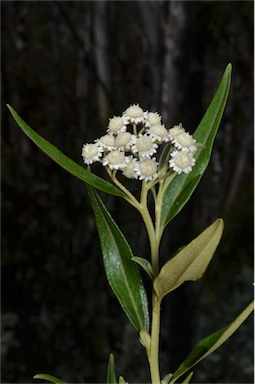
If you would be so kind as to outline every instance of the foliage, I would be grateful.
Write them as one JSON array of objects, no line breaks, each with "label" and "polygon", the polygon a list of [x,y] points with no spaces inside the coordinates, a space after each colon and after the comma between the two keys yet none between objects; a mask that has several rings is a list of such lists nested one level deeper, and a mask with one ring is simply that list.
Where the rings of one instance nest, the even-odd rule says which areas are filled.
[{"label": "foliage", "polygon": [[[205,115],[194,134],[200,148],[196,154],[196,165],[194,172],[191,167],[185,168],[183,175],[177,175],[164,166],[169,162],[171,167],[170,153],[164,155],[158,175],[143,180],[139,200],[116,178],[116,170],[107,163],[108,173],[114,184],[110,184],[102,179],[95,176],[88,171],[84,171],[55,147],[32,130],[18,115],[12,107],[8,106],[14,118],[22,129],[41,149],[66,170],[89,184],[88,191],[94,211],[102,249],[105,270],[109,283],[130,321],[140,333],[140,340],[146,351],[149,363],[152,383],[159,383],[160,377],[158,359],[160,306],[162,298],[188,280],[197,280],[203,275],[216,249],[221,237],[223,229],[223,223],[222,219],[217,220],[189,244],[172,257],[160,270],[159,265],[159,249],[161,237],[166,226],[188,201],[208,165],[211,153],[213,141],[220,123],[226,103],[230,85],[231,65],[228,65],[223,76],[218,90]],[[151,249],[151,266],[134,257],[127,241],[93,187],[97,188],[105,192],[122,197],[138,210],[142,217],[147,230]],[[188,370],[219,347],[243,322],[249,315],[253,309],[253,302],[230,325],[216,332],[199,342],[173,375],[167,376],[172,384]],[[151,329],[149,325],[148,303],[145,288],[134,260],[148,270],[153,283]],[[151,189],[155,204],[155,224],[154,224],[147,206],[147,197]],[[111,354],[108,369],[108,382],[116,382],[113,356]],[[60,382],[54,377],[40,374],[37,378],[42,378]],[[183,382],[190,382],[191,373]],[[133,126],[141,123],[130,120]],[[121,376],[118,382],[125,382]],[[171,145],[176,143],[175,137]],[[154,188],[158,182],[158,189]],[[166,378],[162,382],[168,382]]]}]

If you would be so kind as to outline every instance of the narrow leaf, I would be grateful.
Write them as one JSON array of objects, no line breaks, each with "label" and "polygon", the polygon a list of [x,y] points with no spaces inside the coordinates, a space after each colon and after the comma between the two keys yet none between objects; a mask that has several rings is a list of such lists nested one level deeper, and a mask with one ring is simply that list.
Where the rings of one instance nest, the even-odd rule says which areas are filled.
[{"label": "narrow leaf", "polygon": [[82,167],[65,155],[57,148],[42,137],[26,124],[13,108],[11,106],[7,105],[14,119],[19,126],[28,137],[45,153],[58,164],[67,171],[76,177],[100,190],[109,194],[118,196],[123,197],[123,193],[116,187],[114,185],[99,177]]},{"label": "narrow leaf", "polygon": [[142,345],[143,345],[148,353],[150,353],[151,343],[151,337],[145,330],[141,330],[139,334],[139,340],[141,344]]},{"label": "narrow leaf", "polygon": [[190,372],[190,374],[186,377],[182,383],[182,384],[186,384],[190,383],[190,381],[192,377],[194,372]]},{"label": "narrow leaf", "polygon": [[154,274],[152,268],[152,267],[149,261],[145,259],[140,257],[134,257],[136,256],[132,257],[132,260],[142,267],[146,272],[152,281],[154,280]]},{"label": "narrow leaf", "polygon": [[88,187],[88,191],[89,195],[95,215],[102,250],[103,258],[107,279],[112,289],[129,319],[135,328],[139,331],[143,329],[148,331],[149,327],[149,321],[148,302],[146,292],[139,272],[135,264],[132,260],[133,254],[124,236],[99,197],[92,187]]},{"label": "narrow leaf", "polygon": [[128,384],[128,382],[126,382],[126,381],[121,375],[119,378],[119,384]]},{"label": "narrow leaf", "polygon": [[221,329],[206,337],[197,343],[187,357],[175,372],[171,381],[173,383],[181,376],[191,368],[212,353],[222,345],[225,341],[229,339],[232,335],[241,325],[248,317],[252,312],[254,308],[254,302],[251,302],[237,318],[229,325]]},{"label": "narrow leaf", "polygon": [[222,235],[223,229],[223,219],[218,219],[185,247],[181,249],[179,253],[167,262],[162,268],[159,274],[154,281],[154,289],[159,299],[162,299],[165,295],[178,287],[186,281],[195,280],[199,279],[205,271],[218,245]]},{"label": "narrow leaf", "polygon": [[62,383],[66,384],[66,382],[54,376],[47,374],[37,374],[32,378],[35,379],[40,379],[48,381],[51,383],[56,383],[54,384]]},{"label": "narrow leaf", "polygon": [[189,174],[182,174],[175,177],[167,187],[164,193],[162,204],[161,217],[161,224],[163,228],[177,215],[190,198],[206,169],[210,159],[213,144],[225,107],[229,92],[232,66],[229,63],[224,73],[220,85],[211,103],[193,136],[193,137],[204,146],[198,150],[195,156],[196,158],[196,163],[192,170]]},{"label": "narrow leaf", "polygon": [[170,373],[166,375],[165,375],[163,379],[161,380],[161,384],[169,384],[169,382],[173,375],[174,374]]},{"label": "narrow leaf", "polygon": [[107,376],[107,384],[117,384],[117,381],[115,371],[115,365],[114,358],[113,354],[110,354],[108,365]]}]

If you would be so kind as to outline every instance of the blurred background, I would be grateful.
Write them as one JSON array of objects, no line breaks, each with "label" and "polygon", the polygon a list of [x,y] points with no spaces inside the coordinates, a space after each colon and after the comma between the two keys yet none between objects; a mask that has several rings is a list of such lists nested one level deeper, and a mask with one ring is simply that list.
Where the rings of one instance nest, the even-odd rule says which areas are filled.
[{"label": "blurred background", "polygon": [[[117,375],[123,375],[128,382],[149,382],[148,369],[144,351],[109,287],[104,273],[97,231],[84,184],[60,168],[35,147],[14,122],[4,104],[10,103],[28,124],[72,159],[82,164],[81,145],[102,135],[107,127],[108,118],[121,113],[132,103],[139,103],[144,110],[159,111],[168,129],[180,121],[191,134],[196,129],[218,86],[226,65],[231,61],[233,68],[230,95],[208,169],[190,201],[167,228],[162,245],[162,263],[179,247],[187,243],[218,217],[224,217],[225,227],[223,239],[205,276],[198,283],[186,283],[165,300],[163,307],[161,342],[161,375],[174,371],[199,339],[231,322],[252,298],[253,264],[253,53],[254,46],[253,35],[254,20],[253,1],[1,1],[2,47],[1,80],[2,116],[2,302],[2,383],[30,383],[34,374],[41,372],[52,374],[70,382],[105,382],[109,352],[115,353]],[[192,383],[253,383],[253,320],[251,316],[235,335],[210,357],[196,367]],[[126,236],[136,256],[148,253],[147,240],[137,213],[119,199],[101,194],[108,208]],[[104,178],[101,167],[94,171]]]}]

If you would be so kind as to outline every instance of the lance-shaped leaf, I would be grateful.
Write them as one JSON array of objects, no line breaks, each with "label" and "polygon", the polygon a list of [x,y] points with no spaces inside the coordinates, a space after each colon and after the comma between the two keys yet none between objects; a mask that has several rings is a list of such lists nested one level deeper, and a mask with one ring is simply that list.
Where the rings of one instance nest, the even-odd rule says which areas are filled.
[{"label": "lance-shaped leaf", "polygon": [[139,272],[135,264],[132,260],[133,254],[124,236],[113,219],[101,200],[92,187],[88,187],[88,191],[89,195],[95,215],[102,251],[105,270],[108,281],[112,289],[129,319],[135,328],[139,331],[143,329],[148,331],[149,327],[149,321],[148,302],[146,292]]},{"label": "lance-shaped leaf", "polygon": [[188,201],[204,173],[208,165],[210,158],[213,144],[226,104],[229,92],[231,77],[231,64],[229,64],[224,73],[218,89],[211,103],[193,136],[193,137],[204,146],[198,150],[195,157],[196,159],[196,163],[192,169],[192,173],[177,175],[166,188],[162,202],[161,216],[160,221],[163,228],[174,218]]},{"label": "lance-shaped leaf", "polygon": [[154,280],[154,273],[152,267],[152,266],[149,261],[143,258],[139,257],[132,257],[132,260],[141,266],[146,272],[152,281]]},{"label": "lance-shaped leaf", "polygon": [[247,306],[244,310],[232,323],[225,327],[217,331],[198,342],[187,357],[179,367],[174,374],[170,382],[171,383],[175,383],[177,379],[190,369],[192,367],[198,363],[212,353],[222,345],[226,340],[230,338],[232,334],[236,331],[252,312],[254,308],[254,301]]},{"label": "lance-shaped leaf", "polygon": [[170,374],[165,375],[163,379],[161,380],[161,384],[169,384],[171,377],[172,379],[173,374],[172,373],[168,373]]},{"label": "lance-shaped leaf", "polygon": [[36,379],[40,379],[48,381],[51,383],[58,384],[67,384],[66,382],[54,376],[47,374],[37,374],[32,378]]},{"label": "lance-shaped leaf", "polygon": [[115,371],[115,365],[114,358],[113,354],[110,354],[108,365],[107,376],[107,384],[117,384],[116,374]]},{"label": "lance-shaped leaf", "polygon": [[174,290],[186,281],[195,280],[199,279],[203,274],[212,258],[221,238],[223,230],[223,219],[218,219],[199,235],[199,236],[189,243],[186,247],[182,248],[180,252],[166,263],[162,268],[158,276],[154,281],[154,289],[157,295],[160,300],[168,293]]},{"label": "lance-shaped leaf", "polygon": [[76,177],[100,190],[110,194],[122,197],[124,196],[122,192],[114,185],[99,177],[82,167],[65,155],[57,148],[42,137],[37,133],[29,126],[25,122],[17,113],[11,106],[7,105],[14,119],[19,126],[28,137],[45,153],[58,164],[67,171]]},{"label": "lance-shaped leaf", "polygon": [[186,384],[190,383],[190,381],[192,377],[194,372],[190,372],[190,374],[186,377],[182,383],[182,384]]},{"label": "lance-shaped leaf", "polygon": [[126,381],[121,375],[119,378],[119,384],[128,384],[128,382],[126,382]]}]

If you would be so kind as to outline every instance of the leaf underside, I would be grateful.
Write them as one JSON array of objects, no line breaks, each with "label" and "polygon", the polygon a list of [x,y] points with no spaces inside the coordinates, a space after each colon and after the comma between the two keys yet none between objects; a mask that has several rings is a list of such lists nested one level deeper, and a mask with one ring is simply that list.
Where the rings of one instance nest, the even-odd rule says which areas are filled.
[{"label": "leaf underside", "polygon": [[209,264],[220,241],[223,230],[223,219],[218,219],[208,227],[198,236],[187,245],[184,247],[172,258],[163,266],[159,274],[154,281],[154,289],[159,299],[162,299],[164,296],[178,287],[186,281],[195,281],[202,277]]}]

